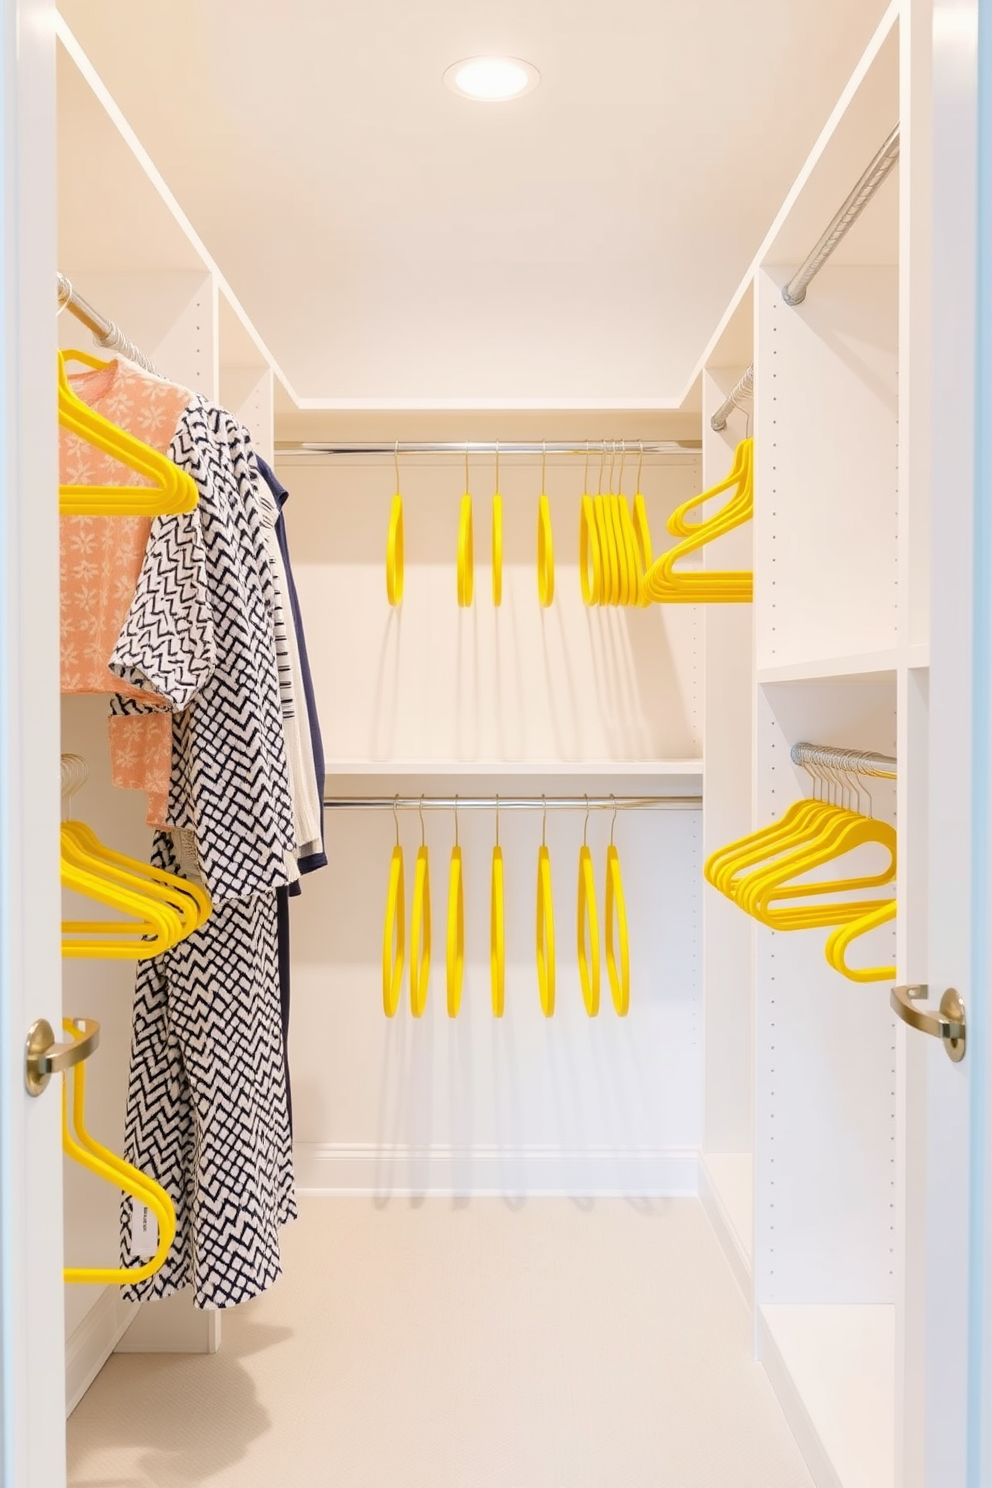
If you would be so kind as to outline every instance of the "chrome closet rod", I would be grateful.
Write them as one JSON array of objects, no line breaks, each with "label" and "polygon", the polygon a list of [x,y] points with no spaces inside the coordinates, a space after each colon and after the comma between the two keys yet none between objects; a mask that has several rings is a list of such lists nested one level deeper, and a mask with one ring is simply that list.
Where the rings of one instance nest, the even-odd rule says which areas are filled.
[{"label": "chrome closet rod", "polygon": [[57,271],[57,298],[59,307],[66,309],[90,331],[101,348],[118,352],[126,358],[156,376],[162,375],[156,366],[120,329],[114,322],[109,320],[94,309],[91,304],[75,291],[71,283],[63,273]]},{"label": "chrome closet rod", "polygon": [[331,810],[393,810],[413,811],[496,810],[524,810],[540,812],[558,810],[581,811],[667,809],[677,810],[698,809],[702,800],[699,795],[645,796],[574,795],[570,796],[471,796],[425,796],[324,797],[323,806]]},{"label": "chrome closet rod", "polygon": [[[795,307],[803,302],[809,285],[865,210],[898,161],[900,144],[900,131],[897,123],[799,268],[782,290],[782,297],[786,304]],[[729,414],[742,400],[753,396],[754,367],[752,362],[727,398],[712,415],[711,428],[721,433],[726,427]]]},{"label": "chrome closet rod", "polygon": [[613,453],[631,455],[696,455],[702,447],[699,441],[618,439],[580,441],[392,441],[352,441],[318,442],[276,441],[276,455],[384,456],[405,455],[500,455],[566,455],[580,457]]},{"label": "chrome closet rod", "polygon": [[872,752],[817,745],[807,742],[800,742],[792,745],[791,756],[793,763],[804,766],[818,766],[828,769],[835,769],[844,774],[855,774],[861,776],[896,780],[897,776],[897,758]]},{"label": "chrome closet rod", "polygon": [[898,123],[893,129],[800,267],[782,290],[782,297],[786,304],[794,307],[803,302],[809,284],[859,218],[897,163],[900,149],[900,131]]},{"label": "chrome closet rod", "polygon": [[711,428],[716,432],[722,432],[726,427],[729,415],[735,407],[741,406],[742,400],[753,399],[754,373],[754,366],[752,362],[747,368],[724,401],[711,417]]}]

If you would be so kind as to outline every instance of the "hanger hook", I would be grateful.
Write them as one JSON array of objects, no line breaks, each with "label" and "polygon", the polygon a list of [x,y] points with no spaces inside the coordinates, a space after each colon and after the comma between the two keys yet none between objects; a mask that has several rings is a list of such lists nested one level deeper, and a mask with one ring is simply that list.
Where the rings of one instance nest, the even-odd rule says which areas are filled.
[{"label": "hanger hook", "polygon": [[400,840],[398,814],[398,795],[395,795],[392,807],[396,837],[396,846],[400,846]]},{"label": "hanger hook", "polygon": [[608,495],[613,496],[613,483],[616,460],[616,440],[611,440],[610,472],[609,477],[609,488]]},{"label": "hanger hook", "polygon": [[459,829],[458,806],[458,795],[456,792],[454,800],[455,847],[459,847]]},{"label": "hanger hook", "polygon": [[498,793],[497,793],[495,798],[496,804],[495,810],[496,822],[496,845],[498,848],[500,844],[499,835],[500,805]]},{"label": "hanger hook", "polygon": [[626,454],[625,447],[625,440],[621,442],[621,449],[618,482],[618,496],[622,497],[623,493],[622,488],[623,474]]},{"label": "hanger hook", "polygon": [[583,486],[583,494],[588,494],[589,445],[590,442],[587,439],[585,450],[585,460]]},{"label": "hanger hook", "polygon": [[424,795],[422,794],[420,799],[419,808],[419,813],[421,826],[422,838],[421,845],[422,847],[426,845],[425,841],[424,806]]},{"label": "hanger hook", "polygon": [[466,440],[465,447],[465,492],[468,493],[470,485],[469,470],[469,442]]},{"label": "hanger hook", "polygon": [[542,793],[542,804],[543,808],[542,823],[542,847],[546,847],[546,834],[547,812],[547,805],[546,796]]},{"label": "hanger hook", "polygon": [[617,815],[618,808],[615,795],[612,792],[610,797],[613,809],[613,814],[611,824],[610,845],[614,847],[614,838]]},{"label": "hanger hook", "polygon": [[602,488],[605,469],[606,453],[606,439],[600,441],[601,445],[601,457],[597,490],[597,495],[602,495]]},{"label": "hanger hook", "polygon": [[643,445],[643,440],[639,440],[639,455],[637,477],[636,487],[637,493],[641,493],[641,480],[644,454]]},{"label": "hanger hook", "polygon": [[398,455],[398,440],[396,440],[394,446],[394,463],[396,486],[396,491],[398,495],[400,491],[400,481]]},{"label": "hanger hook", "polygon": [[542,471],[541,486],[542,494],[546,494],[546,440],[542,440]]},{"label": "hanger hook", "polygon": [[590,809],[588,793],[585,798],[586,807],[583,834],[583,847],[587,846],[587,833]]},{"label": "hanger hook", "polygon": [[500,451],[498,438],[495,442],[495,485],[496,493],[499,494]]}]

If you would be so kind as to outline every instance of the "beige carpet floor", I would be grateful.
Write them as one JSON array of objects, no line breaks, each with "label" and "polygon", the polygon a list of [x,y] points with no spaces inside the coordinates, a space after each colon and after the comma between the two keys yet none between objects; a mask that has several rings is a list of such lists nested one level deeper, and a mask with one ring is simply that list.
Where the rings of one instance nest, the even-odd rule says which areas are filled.
[{"label": "beige carpet floor", "polygon": [[748,1358],[749,1327],[743,1303],[702,1208],[696,1201],[426,1200],[307,1199],[284,1240],[285,1277],[266,1295],[224,1316],[222,1349],[216,1356],[114,1355],[69,1420],[69,1482],[74,1488],[413,1488],[810,1488],[811,1481],[763,1372]]}]

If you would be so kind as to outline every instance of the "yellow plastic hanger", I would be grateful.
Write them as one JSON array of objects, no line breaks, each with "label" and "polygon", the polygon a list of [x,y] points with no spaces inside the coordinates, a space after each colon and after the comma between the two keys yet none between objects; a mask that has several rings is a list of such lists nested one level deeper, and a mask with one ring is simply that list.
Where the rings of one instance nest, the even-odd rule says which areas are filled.
[{"label": "yellow plastic hanger", "polygon": [[503,511],[502,498],[499,488],[499,445],[497,440],[496,450],[495,492],[493,497],[492,516],[492,582],[493,602],[495,607],[500,607],[502,600],[503,538]]},{"label": "yellow plastic hanger", "polygon": [[546,843],[546,825],[547,809],[545,801],[543,818],[542,841],[538,857],[536,936],[538,982],[542,1010],[547,1018],[553,1016],[555,1008],[555,938],[550,858]]},{"label": "yellow plastic hanger", "polygon": [[87,825],[80,821],[70,820],[62,823],[61,850],[66,860],[77,868],[120,884],[135,893],[144,895],[175,910],[181,920],[183,938],[203,926],[212,911],[212,904],[206,891],[199,885],[114,851],[101,842]]},{"label": "yellow plastic hanger", "polygon": [[396,833],[396,840],[390,863],[383,947],[382,980],[384,1013],[388,1018],[394,1017],[398,1008],[403,976],[405,949],[405,894],[403,849],[400,843],[397,807],[394,799],[393,811]]},{"label": "yellow plastic hanger", "polygon": [[[607,853],[605,916],[605,933],[607,968],[614,1005],[618,1016],[625,1017],[629,1014],[630,991],[630,961],[627,919],[619,858],[614,842],[617,808],[614,800],[610,842]],[[617,948],[619,952],[619,967],[617,963]]]},{"label": "yellow plastic hanger", "polygon": [[639,458],[637,478],[637,488],[633,502],[633,522],[638,564],[638,604],[642,607],[649,606],[650,600],[645,590],[645,577],[653,562],[653,554],[650,530],[644,498],[641,492],[641,483],[643,464],[643,442],[639,447]]},{"label": "yellow plastic hanger", "polygon": [[[697,573],[675,572],[675,563],[738,526],[753,516],[753,490],[751,441],[743,441],[744,449],[739,446],[731,474],[722,483],[680,505],[669,520],[669,529],[673,534],[686,533],[681,542],[654,562],[645,577],[645,593],[653,602],[750,602],[753,596],[753,575],[748,571],[726,570],[707,570]],[[712,517],[698,524],[688,524],[686,514],[711,496],[729,488],[732,478],[736,488],[729,501]]]},{"label": "yellow plastic hanger", "polygon": [[[808,928],[814,925],[834,925],[877,907],[860,901],[807,906],[801,925],[795,926],[795,913],[775,907],[775,901],[785,898],[810,898],[852,889],[887,885],[896,877],[896,831],[887,823],[848,812],[849,820],[835,822],[813,842],[783,856],[762,873],[749,875],[737,889],[736,900],[745,911],[773,928]],[[876,842],[888,851],[891,860],[880,873],[846,879],[787,886],[790,879],[803,875],[859,846]]]},{"label": "yellow plastic hanger", "polygon": [[542,488],[539,500],[537,564],[539,602],[544,609],[553,604],[555,585],[554,554],[550,507],[546,491],[546,445],[542,453]]},{"label": "yellow plastic hanger", "polygon": [[857,938],[894,919],[897,913],[897,901],[893,899],[887,903],[873,909],[863,916],[833,931],[826,944],[825,953],[829,964],[850,980],[862,983],[881,981],[895,981],[896,969],[894,965],[872,968],[853,968],[847,963],[846,954],[852,942]]},{"label": "yellow plastic hanger", "polygon": [[400,485],[397,441],[394,448],[394,461],[396,481],[396,490],[392,500],[387,540],[386,569],[386,582],[387,598],[390,605],[396,607],[403,601],[405,551],[404,540],[404,511]]},{"label": "yellow plastic hanger", "polygon": [[451,856],[448,897],[446,983],[448,1016],[452,1018],[456,1017],[460,1008],[464,975],[465,940],[464,923],[464,891],[462,854],[458,838],[458,811],[456,794],[455,801],[455,842]]},{"label": "yellow plastic hanger", "polygon": [[602,601],[603,583],[603,560],[596,519],[594,498],[589,494],[588,472],[589,464],[589,444],[587,440],[580,514],[580,579],[583,601],[588,606],[598,605]]},{"label": "yellow plastic hanger", "polygon": [[410,970],[411,1009],[414,1017],[422,1017],[426,1007],[430,969],[431,943],[431,916],[429,856],[425,838],[423,812],[423,797],[421,800],[420,813],[422,841],[416,857],[411,919]]},{"label": "yellow plastic hanger", "polygon": [[505,915],[503,857],[499,839],[499,799],[497,794],[496,801],[496,842],[493,850],[491,886],[491,990],[493,1014],[499,1019],[504,1015],[505,1003]]},{"label": "yellow plastic hanger", "polygon": [[582,846],[579,855],[577,926],[578,967],[584,1003],[589,1017],[598,1015],[600,1000],[600,946],[593,863],[587,840],[589,810],[588,796]]},{"label": "yellow plastic hanger", "polygon": [[136,892],[102,874],[98,875],[78,868],[63,852],[60,858],[60,877],[64,886],[134,917],[131,921],[62,921],[62,957],[93,959],[146,959],[170,948],[190,933],[176,909],[144,892]]},{"label": "yellow plastic hanger", "polygon": [[466,445],[465,460],[465,491],[461,499],[458,542],[457,565],[457,597],[459,606],[465,608],[472,606],[474,590],[474,536],[472,499],[469,488],[469,453]]},{"label": "yellow plastic hanger", "polygon": [[166,456],[118,427],[88,406],[71,388],[65,368],[66,358],[73,358],[99,370],[111,365],[78,351],[58,352],[58,417],[61,426],[146,479],[146,486],[97,484],[93,485],[59,484],[60,512],[67,515],[156,515],[191,511],[197,506],[198,494],[195,482]]},{"label": "yellow plastic hanger", "polygon": [[[162,1186],[103,1146],[90,1135],[85,1124],[85,1064],[81,1063],[64,1073],[62,1095],[63,1148],[68,1156],[95,1175],[109,1182],[152,1211],[158,1221],[158,1241],[155,1255],[142,1266],[134,1268],[66,1268],[63,1275],[65,1283],[112,1284],[133,1284],[146,1279],[162,1268],[175,1237],[176,1221],[172,1200]],[[85,1031],[85,1025],[79,1020],[64,1020],[63,1027],[76,1039]],[[69,1126],[69,1079],[73,1082],[72,1110],[75,1135]]]}]

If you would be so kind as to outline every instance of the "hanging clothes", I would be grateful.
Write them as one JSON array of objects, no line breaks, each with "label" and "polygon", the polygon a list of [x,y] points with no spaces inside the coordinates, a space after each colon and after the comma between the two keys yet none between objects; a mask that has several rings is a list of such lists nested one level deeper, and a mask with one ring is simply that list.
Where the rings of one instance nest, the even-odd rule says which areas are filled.
[{"label": "hanging clothes", "polygon": [[[214,903],[214,915],[201,929],[170,951],[140,964],[136,985],[126,1127],[129,1159],[163,1183],[177,1208],[177,1239],[162,1270],[127,1291],[134,1300],[166,1295],[191,1283],[198,1306],[230,1306],[265,1289],[279,1273],[278,1227],[295,1213],[280,1007],[276,891],[290,881],[296,843],[283,728],[275,629],[276,598],[249,435],[228,413],[187,392],[174,430],[163,424],[154,440],[196,483],[200,502],[193,512],[153,519],[137,584],[108,665],[133,694],[118,698],[116,718],[138,734],[160,698],[171,708],[171,755],[165,829],[154,837],[153,861],[204,883]],[[72,381],[81,398],[102,413],[114,402],[121,426],[156,379],[120,362]],[[141,1260],[131,1253],[131,1200],[122,1209],[122,1265],[133,1268]]]}]

